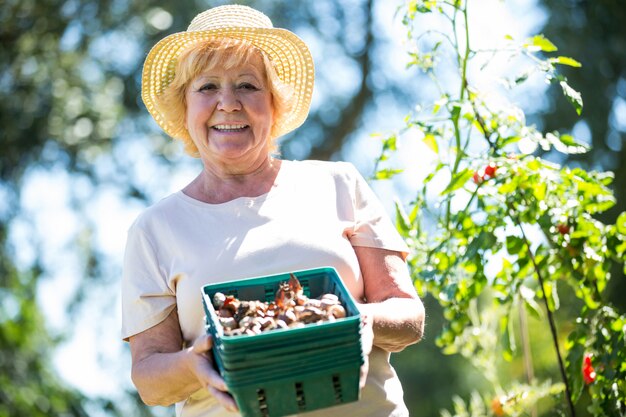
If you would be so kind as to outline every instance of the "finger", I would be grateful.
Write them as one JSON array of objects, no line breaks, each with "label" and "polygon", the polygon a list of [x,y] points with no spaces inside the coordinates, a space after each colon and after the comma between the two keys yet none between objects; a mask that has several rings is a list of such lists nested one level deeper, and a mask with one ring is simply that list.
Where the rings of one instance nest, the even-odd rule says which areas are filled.
[{"label": "finger", "polygon": [[224,380],[217,370],[213,366],[208,366],[205,371],[206,372],[205,377],[206,384],[211,387],[223,392],[227,392],[228,389]]},{"label": "finger", "polygon": [[235,401],[231,395],[226,392],[217,389],[211,386],[207,386],[207,389],[225,409],[231,412],[236,412],[239,410]]},{"label": "finger", "polygon": [[211,336],[206,334],[198,337],[195,341],[191,350],[195,353],[205,353],[212,349],[213,345],[213,340]]},{"label": "finger", "polygon": [[200,356],[201,358],[197,363],[197,369],[200,373],[198,377],[202,383],[221,391],[227,391],[227,387],[225,382],[216,368],[212,357],[209,353],[213,346],[213,338],[209,335],[202,335],[196,339],[191,349],[193,353]]},{"label": "finger", "polygon": [[362,389],[365,387],[369,370],[369,361],[367,357],[366,357],[363,364],[360,369],[359,388]]},{"label": "finger", "polygon": [[370,316],[362,316],[361,341],[364,356],[368,356],[371,351],[374,340],[373,324]]}]

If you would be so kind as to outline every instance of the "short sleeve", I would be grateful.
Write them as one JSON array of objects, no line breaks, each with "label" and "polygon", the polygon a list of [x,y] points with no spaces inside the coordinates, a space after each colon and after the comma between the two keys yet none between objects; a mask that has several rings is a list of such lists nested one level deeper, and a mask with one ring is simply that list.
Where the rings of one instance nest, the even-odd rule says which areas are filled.
[{"label": "short sleeve", "polygon": [[350,191],[352,195],[352,199],[354,222],[352,234],[349,237],[350,241],[353,246],[364,246],[392,250],[401,252],[404,259],[408,254],[410,250],[394,226],[381,201],[375,194],[367,182],[352,164],[344,163],[351,184]]},{"label": "short sleeve", "polygon": [[128,232],[123,268],[122,285],[122,336],[125,341],[131,336],[141,332],[156,325],[165,319],[176,306],[176,298],[174,292],[168,285],[166,275],[158,262],[158,254],[147,233],[135,222]]}]

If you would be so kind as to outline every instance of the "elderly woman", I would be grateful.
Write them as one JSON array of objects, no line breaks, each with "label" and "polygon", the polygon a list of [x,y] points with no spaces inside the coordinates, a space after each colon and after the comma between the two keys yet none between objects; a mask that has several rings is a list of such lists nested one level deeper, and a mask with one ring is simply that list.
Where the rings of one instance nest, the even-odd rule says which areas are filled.
[{"label": "elderly woman", "polygon": [[200,290],[205,284],[325,266],[335,267],[373,331],[373,341],[364,336],[365,351],[369,351],[369,369],[359,401],[313,412],[310,416],[407,416],[401,385],[389,361],[390,354],[418,341],[423,333],[424,310],[412,284],[405,261],[408,250],[366,182],[349,163],[281,160],[275,156],[276,139],[301,125],[308,114],[313,84],[313,63],[306,45],[290,31],[273,27],[268,17],[246,6],[221,6],[197,15],[187,31],[170,35],[156,44],[145,61],[142,82],[142,97],[150,113],[167,134],[183,142],[187,153],[202,160],[203,170],[187,186],[144,211],[129,229],[123,273],[123,338],[130,342],[133,382],[147,405],[176,405],[177,416],[220,416],[238,408],[211,360],[212,339],[205,335]]}]

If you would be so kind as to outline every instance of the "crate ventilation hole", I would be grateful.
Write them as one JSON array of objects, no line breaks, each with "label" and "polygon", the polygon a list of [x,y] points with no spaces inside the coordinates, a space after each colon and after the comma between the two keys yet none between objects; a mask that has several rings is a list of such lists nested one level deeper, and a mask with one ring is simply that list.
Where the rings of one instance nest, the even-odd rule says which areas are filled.
[{"label": "crate ventilation hole", "polygon": [[262,389],[257,389],[256,394],[257,392],[257,398],[259,405],[259,411],[261,412],[261,416],[264,417],[269,417],[269,413],[265,391]]},{"label": "crate ventilation hole", "polygon": [[296,399],[299,410],[302,411],[306,410],[306,403],[303,386],[302,382],[297,382],[295,383],[296,395]]},{"label": "crate ventilation hole", "polygon": [[342,403],[343,398],[342,397],[342,391],[340,378],[338,374],[336,374],[332,376],[333,386],[335,394],[335,401],[337,404]]}]

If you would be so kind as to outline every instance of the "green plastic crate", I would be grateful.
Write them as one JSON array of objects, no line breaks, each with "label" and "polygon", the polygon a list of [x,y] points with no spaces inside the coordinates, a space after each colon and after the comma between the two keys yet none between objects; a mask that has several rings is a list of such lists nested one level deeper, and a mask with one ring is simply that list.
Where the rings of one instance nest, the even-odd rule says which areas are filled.
[{"label": "green plastic crate", "polygon": [[305,351],[299,349],[293,352],[293,349],[286,353],[278,351],[273,355],[264,355],[260,356],[253,353],[230,356],[224,354],[220,355],[216,355],[216,359],[221,361],[220,369],[231,371],[239,369],[245,369],[251,366],[269,368],[279,366],[284,368],[284,364],[299,363],[307,361],[319,361],[327,358],[334,359],[352,354],[361,355],[361,346],[352,340],[341,343],[319,347],[312,347],[309,343]]},{"label": "green plastic crate", "polygon": [[289,377],[266,382],[246,382],[229,384],[229,388],[243,416],[250,417],[275,417],[296,414],[357,401],[359,397],[359,366],[353,365],[336,366],[331,369],[324,369],[303,374],[294,374]]},{"label": "green plastic crate", "polygon": [[362,363],[362,356],[356,354],[352,354],[330,359],[328,358],[324,360],[315,362],[303,362],[277,367],[269,368],[262,370],[253,367],[245,370],[227,371],[222,371],[222,376],[229,386],[253,383],[259,384],[287,378],[293,379],[297,375],[305,375],[312,374],[323,371],[331,371],[334,369],[358,365],[358,369]]},{"label": "green plastic crate", "polygon": [[361,321],[359,312],[353,299],[334,269],[327,267],[293,272],[302,285],[304,294],[311,298],[316,298],[326,293],[336,294],[346,310],[346,317],[335,321],[306,325],[300,328],[274,330],[255,335],[226,336],[211,302],[214,294],[220,292],[245,300],[272,301],[280,283],[288,281],[291,274],[287,273],[203,286],[202,291],[207,330],[214,338],[213,352],[217,365],[240,409],[243,416],[276,417],[309,411],[358,400],[359,394],[358,388],[360,368],[363,358],[360,340]]}]

